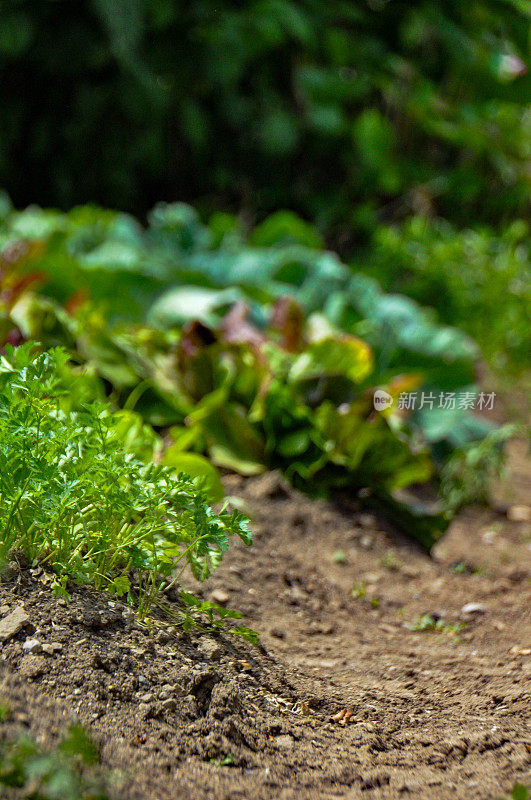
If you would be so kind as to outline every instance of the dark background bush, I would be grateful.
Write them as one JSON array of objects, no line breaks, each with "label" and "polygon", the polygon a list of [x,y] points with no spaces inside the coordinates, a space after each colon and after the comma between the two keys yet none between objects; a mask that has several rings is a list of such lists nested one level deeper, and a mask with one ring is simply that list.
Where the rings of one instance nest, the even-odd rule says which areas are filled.
[{"label": "dark background bush", "polygon": [[65,208],[90,200],[143,215],[157,200],[180,198],[204,206],[245,212],[251,222],[280,207],[288,207],[315,221],[332,243],[347,251],[352,239],[362,239],[379,222],[393,221],[413,213],[442,215],[458,225],[482,222],[497,225],[524,212],[528,188],[523,167],[529,155],[531,117],[525,109],[530,97],[531,79],[524,66],[529,34],[525,0],[423,1],[261,0],[250,2],[223,0],[92,0],[2,0],[0,34],[0,181],[18,207],[33,202]]}]

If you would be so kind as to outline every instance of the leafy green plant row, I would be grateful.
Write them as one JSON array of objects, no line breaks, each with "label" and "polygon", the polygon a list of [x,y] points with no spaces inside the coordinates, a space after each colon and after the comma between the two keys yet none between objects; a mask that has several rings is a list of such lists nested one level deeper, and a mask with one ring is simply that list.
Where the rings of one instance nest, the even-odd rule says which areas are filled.
[{"label": "leafy green plant row", "polygon": [[[35,338],[47,345],[62,344],[94,374],[109,383],[119,406],[136,410],[155,427],[170,427],[175,442],[166,456],[193,473],[200,455],[206,452],[216,464],[250,475],[271,467],[282,469],[298,488],[321,494],[341,488],[363,493],[369,501],[383,506],[408,533],[430,548],[461,503],[485,497],[489,474],[499,468],[501,434],[457,402],[450,408],[399,409],[399,394],[414,390],[439,397],[442,392],[465,393],[473,391],[478,348],[462,331],[438,325],[431,314],[404,296],[383,294],[374,280],[352,272],[332,254],[318,249],[312,229],[291,215],[277,215],[264,222],[246,241],[234,218],[216,215],[206,227],[190,207],[177,204],[157,206],[145,231],[131,217],[91,208],[76,209],[67,215],[35,209],[6,215],[0,233],[3,250],[6,337]],[[444,488],[443,504],[430,506],[403,495],[410,485],[429,483]],[[375,389],[384,388],[396,402],[383,414],[373,409]]]},{"label": "leafy green plant row", "polygon": [[[83,402],[83,376],[72,374],[67,367],[68,355],[59,348],[36,356],[30,343],[14,349],[10,346],[0,360],[0,540],[0,565],[6,562],[11,552],[19,549],[32,561],[48,566],[55,573],[54,594],[68,596],[68,580],[127,598],[143,621],[155,607],[164,606],[164,593],[170,585],[179,589],[179,577],[187,565],[197,580],[204,580],[220,562],[232,535],[237,535],[247,544],[252,543],[247,521],[237,510],[214,513],[196,483],[168,467],[138,458],[154,436],[132,413],[112,415],[108,403],[100,401]],[[187,627],[194,625],[194,613],[211,621],[242,616],[181,591],[181,610],[175,610],[176,621]],[[137,454],[131,452],[133,427]]]}]

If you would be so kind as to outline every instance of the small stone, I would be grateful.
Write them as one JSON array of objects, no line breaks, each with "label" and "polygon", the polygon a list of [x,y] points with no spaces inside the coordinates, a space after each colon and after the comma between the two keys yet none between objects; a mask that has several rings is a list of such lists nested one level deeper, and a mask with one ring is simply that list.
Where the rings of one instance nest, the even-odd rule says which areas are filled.
[{"label": "small stone", "polygon": [[182,704],[182,713],[185,718],[193,719],[197,718],[198,712],[197,701],[194,695],[188,695],[183,698]]},{"label": "small stone", "polygon": [[462,607],[461,612],[462,614],[469,615],[478,614],[482,614],[486,613],[486,608],[482,604],[476,603],[470,603],[466,604]]},{"label": "small stone", "polygon": [[168,698],[162,702],[162,708],[166,711],[174,711],[176,708],[176,704],[177,706],[175,699],[171,698]]},{"label": "small stone", "polygon": [[43,646],[38,639],[28,639],[22,645],[24,651],[28,653],[39,653],[43,651]]},{"label": "small stone", "polygon": [[373,537],[368,535],[363,535],[360,539],[360,546],[363,548],[368,550],[372,548],[373,544]]},{"label": "small stone", "polygon": [[45,671],[45,666],[44,659],[36,655],[25,655],[20,662],[19,673],[20,677],[30,680],[41,676]]},{"label": "small stone", "polygon": [[0,608],[0,616],[4,616],[9,613],[10,609],[10,606],[8,605],[1,605]]},{"label": "small stone", "polygon": [[219,661],[223,653],[223,650],[219,643],[214,639],[209,637],[203,637],[199,644],[199,650],[209,661]]},{"label": "small stone", "polygon": [[2,619],[0,621],[0,641],[2,642],[6,641],[16,635],[29,621],[29,616],[26,612],[23,606],[17,606],[14,610]]},{"label": "small stone", "polygon": [[358,523],[361,527],[370,528],[376,526],[376,520],[374,516],[370,514],[360,514],[358,518]]},{"label": "small stone", "polygon": [[421,788],[421,783],[413,779],[409,779],[402,783],[397,787],[397,791],[401,793],[418,792]]},{"label": "small stone", "polygon": [[152,692],[146,692],[140,696],[140,699],[141,703],[147,704],[154,700],[154,696]]},{"label": "small stone", "polygon": [[226,591],[222,589],[216,589],[211,593],[211,597],[212,601],[221,605],[225,604],[229,601],[230,597]]},{"label": "small stone", "polygon": [[[394,634],[397,632],[396,628],[389,624],[384,623],[380,623],[378,627],[385,632],[391,633]],[[394,668],[388,668],[391,669],[396,669],[396,667],[392,667]]]},{"label": "small stone", "polygon": [[243,579],[244,575],[242,571],[236,567],[234,566],[230,566],[229,568],[229,572],[235,575],[239,578]]},{"label": "small stone", "polygon": [[422,572],[417,568],[410,565],[405,565],[401,567],[401,571],[404,576],[411,578],[418,578]]},{"label": "small stone", "polygon": [[507,511],[507,517],[510,521],[517,522],[528,522],[531,518],[531,509],[529,506],[521,505],[514,505],[509,507]]},{"label": "small stone", "polygon": [[336,632],[336,628],[335,624],[331,623],[326,623],[318,626],[318,633],[325,635],[330,635]]},{"label": "small stone", "polygon": [[170,636],[166,630],[161,630],[157,633],[156,638],[156,642],[163,645],[168,643],[169,642],[171,637]]},{"label": "small stone", "polygon": [[275,742],[279,747],[284,748],[292,748],[294,744],[294,741],[292,737],[288,735],[280,735],[275,738]]},{"label": "small stone", "polygon": [[272,628],[270,631],[270,635],[273,637],[280,639],[285,639],[286,633],[285,635],[285,631],[279,628]]},{"label": "small stone", "polygon": [[261,499],[265,497],[272,499],[285,497],[289,495],[289,487],[286,481],[280,473],[276,471],[272,471],[250,481],[247,487],[247,491],[250,497],[254,500]]}]

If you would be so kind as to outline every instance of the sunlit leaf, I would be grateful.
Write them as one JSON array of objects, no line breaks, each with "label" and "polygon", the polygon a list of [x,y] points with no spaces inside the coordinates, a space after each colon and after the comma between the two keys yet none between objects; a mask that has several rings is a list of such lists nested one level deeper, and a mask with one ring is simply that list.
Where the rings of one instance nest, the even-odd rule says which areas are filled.
[{"label": "sunlit leaf", "polygon": [[183,452],[176,444],[166,449],[162,458],[162,463],[167,466],[171,467],[175,470],[176,474],[184,473],[193,478],[199,478],[199,484],[206,494],[210,502],[218,502],[222,500],[224,496],[224,491],[218,471],[212,463],[208,461],[205,457],[195,453]]},{"label": "sunlit leaf", "polygon": [[370,374],[373,368],[373,360],[370,347],[359,338],[343,335],[336,338],[328,338],[313,343],[294,361],[289,374],[289,380],[293,382],[325,376],[344,376],[356,383],[360,382]]}]

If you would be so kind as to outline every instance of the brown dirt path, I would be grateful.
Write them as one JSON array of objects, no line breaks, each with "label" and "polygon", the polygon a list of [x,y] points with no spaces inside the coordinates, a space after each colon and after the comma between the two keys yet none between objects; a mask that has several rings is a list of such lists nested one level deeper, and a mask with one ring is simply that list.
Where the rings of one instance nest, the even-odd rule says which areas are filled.
[{"label": "brown dirt path", "polygon": [[[11,727],[28,728],[47,741],[74,715],[86,722],[102,746],[104,764],[119,770],[118,791],[123,798],[247,800],[305,798],[386,798],[488,800],[508,794],[515,781],[531,784],[531,530],[529,521],[510,521],[502,510],[474,509],[461,515],[430,559],[371,515],[323,501],[312,501],[288,489],[274,474],[246,481],[232,475],[227,478],[228,493],[242,496],[253,511],[256,540],[251,550],[236,544],[202,592],[206,598],[215,590],[228,593],[228,604],[245,612],[244,622],[261,632],[266,653],[229,640],[161,634],[148,637],[91,594],[79,591],[68,608],[57,602],[27,569],[0,590],[0,604],[26,604],[36,637],[62,643],[62,650],[53,656],[23,655],[22,646],[27,630],[1,648],[0,701],[9,703],[15,712]],[[511,506],[529,503],[529,470],[522,443],[511,447],[512,478],[499,493]],[[426,613],[442,619],[447,631],[413,632],[406,626]],[[333,714],[347,708],[353,713],[347,725],[329,721]],[[212,764],[230,753],[234,766]],[[467,614],[462,607],[475,603],[479,610]],[[333,560],[338,550],[344,554],[343,564]]]}]

